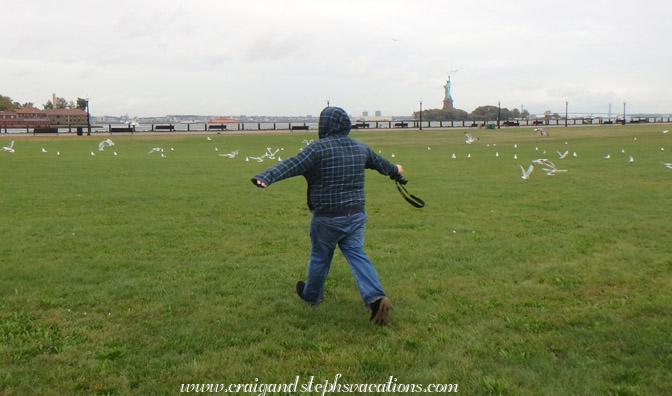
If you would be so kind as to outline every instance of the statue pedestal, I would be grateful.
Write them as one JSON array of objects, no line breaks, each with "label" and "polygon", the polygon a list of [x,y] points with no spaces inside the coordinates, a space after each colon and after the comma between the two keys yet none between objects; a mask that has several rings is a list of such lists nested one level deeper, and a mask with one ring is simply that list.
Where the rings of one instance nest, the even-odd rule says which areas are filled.
[{"label": "statue pedestal", "polygon": [[443,108],[444,110],[448,109],[452,109],[454,108],[453,104],[453,100],[447,98],[443,100]]}]

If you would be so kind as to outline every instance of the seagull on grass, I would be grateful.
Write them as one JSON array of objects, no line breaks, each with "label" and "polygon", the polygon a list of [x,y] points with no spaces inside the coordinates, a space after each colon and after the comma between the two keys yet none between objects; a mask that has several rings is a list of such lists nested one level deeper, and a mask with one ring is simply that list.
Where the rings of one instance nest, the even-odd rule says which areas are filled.
[{"label": "seagull on grass", "polygon": [[662,133],[665,134],[669,133],[669,130],[663,130]]},{"label": "seagull on grass", "polygon": [[12,140],[8,143],[10,144],[7,146],[2,147],[2,151],[11,152],[9,153],[14,153],[15,151],[13,147],[14,145],[14,140]]},{"label": "seagull on grass", "polygon": [[521,165],[519,165],[522,173],[521,178],[521,179],[528,180],[530,176],[534,169],[534,164],[530,164],[527,169],[527,170]]},{"label": "seagull on grass", "polygon": [[47,153],[48,152],[44,147],[42,148],[41,149],[42,153]]},{"label": "seagull on grass", "polygon": [[604,159],[611,159],[611,158],[610,154],[606,154],[608,155],[604,156]]},{"label": "seagull on grass", "polygon": [[105,147],[110,147],[115,145],[113,141],[109,138],[102,141],[98,144],[98,151],[104,151]]}]

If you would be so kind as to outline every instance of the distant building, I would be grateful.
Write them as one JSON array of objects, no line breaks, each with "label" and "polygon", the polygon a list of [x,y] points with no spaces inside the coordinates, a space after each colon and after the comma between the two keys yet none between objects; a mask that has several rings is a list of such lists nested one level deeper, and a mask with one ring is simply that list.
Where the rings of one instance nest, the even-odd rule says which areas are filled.
[{"label": "distant building", "polygon": [[363,113],[362,111],[362,117],[368,117],[369,113],[368,115],[368,111],[364,111]]},{"label": "distant building", "polygon": [[46,113],[50,122],[50,126],[55,127],[68,127],[73,126],[78,127],[87,126],[87,112],[76,107],[75,109],[59,109],[45,110]]},{"label": "distant building", "polygon": [[380,117],[382,116],[382,112],[380,110],[376,110],[378,111],[375,111],[375,115],[376,117]]},{"label": "distant building", "polygon": [[47,127],[50,125],[50,121],[45,111],[37,109],[33,107],[29,107],[25,108],[22,108],[4,111],[0,112],[0,127],[7,128]]},{"label": "distant building", "polygon": [[74,127],[87,125],[87,112],[80,109],[64,109],[40,110],[33,107],[28,107],[0,112],[0,127],[7,128],[23,128],[46,127]]}]

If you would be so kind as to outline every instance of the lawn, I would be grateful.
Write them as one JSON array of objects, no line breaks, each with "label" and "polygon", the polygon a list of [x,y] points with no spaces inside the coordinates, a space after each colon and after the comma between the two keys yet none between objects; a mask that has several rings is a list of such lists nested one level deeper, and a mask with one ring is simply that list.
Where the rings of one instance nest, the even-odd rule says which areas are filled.
[{"label": "lawn", "polygon": [[[300,384],[296,394],[322,394],[314,389],[300,393],[302,384],[339,380],[339,384],[396,384],[396,394],[410,394],[403,384],[459,384],[459,394],[476,395],[672,395],[672,223],[672,171],[660,163],[672,161],[672,134],[662,132],[668,125],[549,128],[550,136],[541,138],[530,128],[470,131],[479,141],[466,145],[463,130],[355,131],[351,134],[405,169],[409,191],[428,202],[423,210],[407,205],[388,178],[367,170],[367,222],[366,248],[394,305],[388,327],[371,326],[347,264],[337,252],[326,286],[324,302],[318,306],[305,305],[294,293],[294,283],[304,277],[309,245],[304,178],[293,178],[259,190],[250,183],[250,177],[278,161],[245,159],[282,148],[277,155],[284,159],[298,152],[315,133],[224,135],[111,136],[116,145],[97,152],[98,142],[109,137],[15,137],[15,153],[0,152],[0,395],[158,395],[197,394],[183,384],[258,384],[256,395],[264,384]],[[565,171],[548,177],[538,164],[528,180],[521,179],[520,167],[544,157]],[[0,146],[5,146],[12,136],[0,135]],[[239,149],[236,158],[219,156]],[[555,151],[569,153],[562,160]]]}]

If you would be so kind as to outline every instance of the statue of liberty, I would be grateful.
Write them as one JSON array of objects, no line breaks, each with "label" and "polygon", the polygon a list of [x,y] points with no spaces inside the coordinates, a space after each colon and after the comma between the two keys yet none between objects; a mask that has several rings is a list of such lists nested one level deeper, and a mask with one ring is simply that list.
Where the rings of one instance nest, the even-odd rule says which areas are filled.
[{"label": "statue of liberty", "polygon": [[444,84],[445,94],[445,99],[449,99],[452,100],[451,91],[450,93],[451,87],[450,75],[449,77],[445,85]]}]

